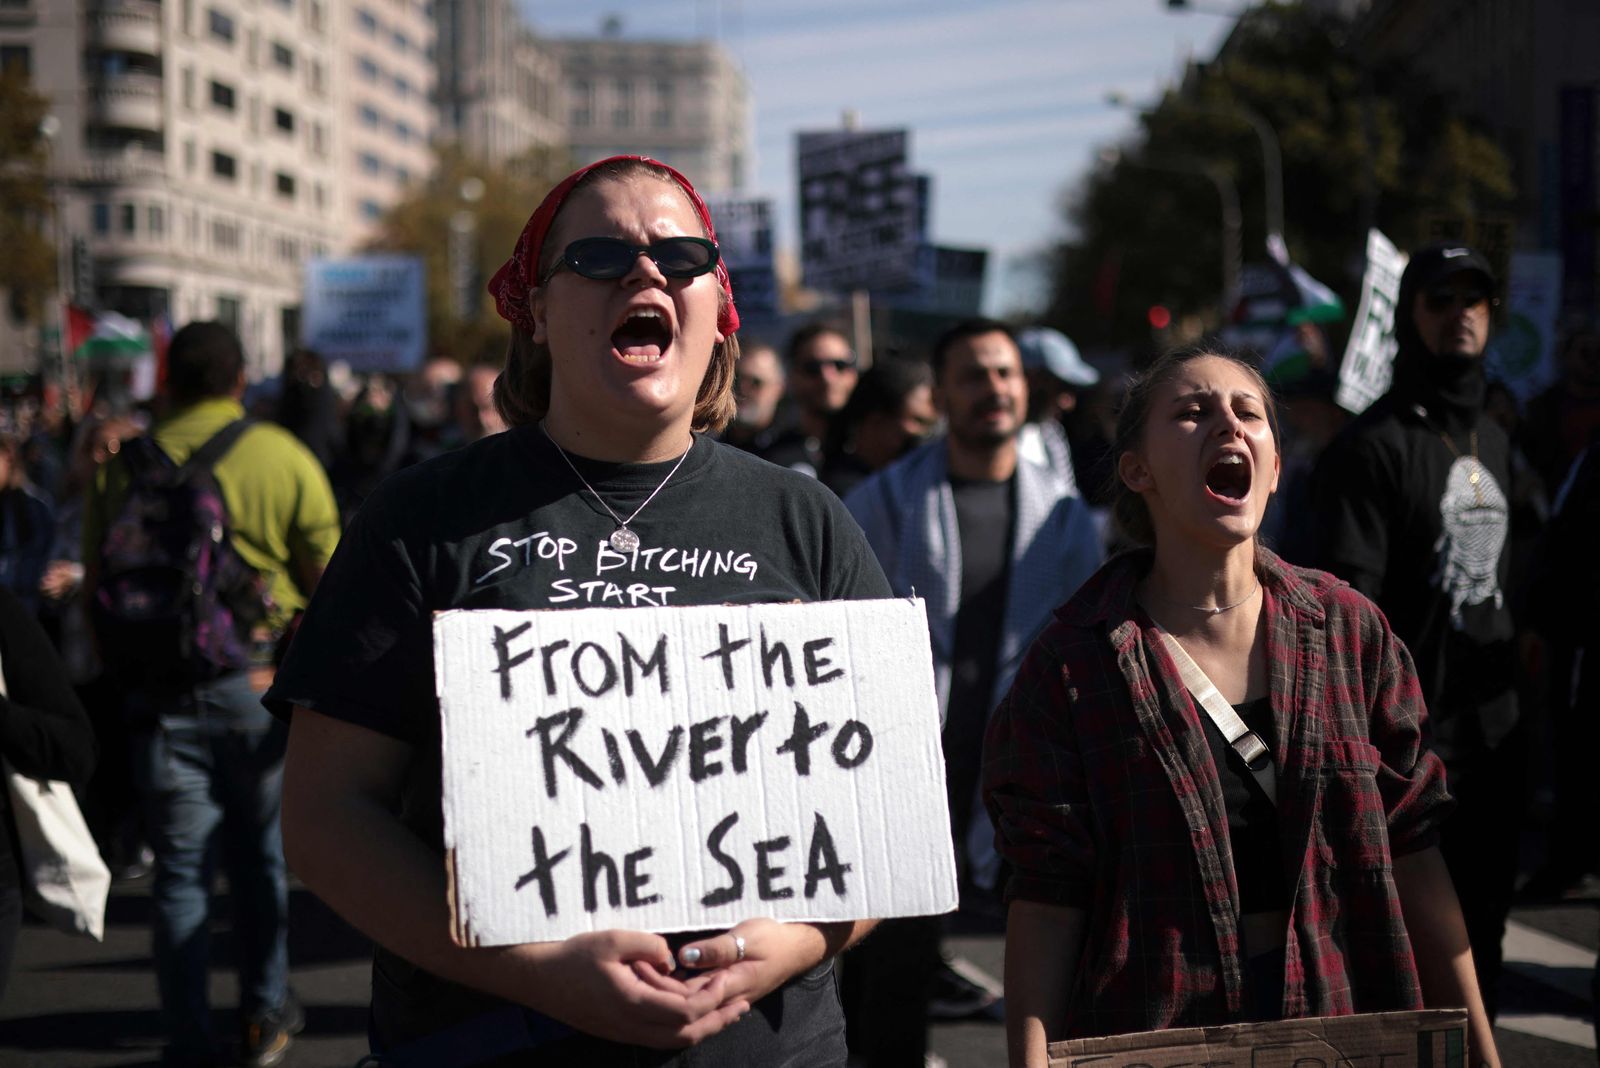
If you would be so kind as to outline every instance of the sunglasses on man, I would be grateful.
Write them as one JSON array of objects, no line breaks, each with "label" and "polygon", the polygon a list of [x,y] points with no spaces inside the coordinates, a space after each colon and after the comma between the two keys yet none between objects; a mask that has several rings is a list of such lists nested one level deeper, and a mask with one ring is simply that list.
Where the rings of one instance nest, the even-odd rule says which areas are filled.
[{"label": "sunglasses on man", "polygon": [[825,368],[831,368],[836,374],[856,369],[856,362],[853,358],[821,359],[809,359],[800,362],[796,368],[799,372],[809,376],[820,376]]},{"label": "sunglasses on man", "polygon": [[1451,311],[1458,307],[1464,310],[1473,310],[1490,304],[1493,299],[1489,291],[1480,287],[1471,287],[1459,290],[1444,285],[1427,291],[1423,295],[1424,305],[1430,313],[1439,314]]},{"label": "sunglasses on man", "polygon": [[691,278],[711,272],[717,265],[720,255],[717,243],[704,238],[678,236],[665,238],[646,245],[635,245],[617,238],[599,237],[582,238],[568,244],[557,261],[544,276],[545,281],[563,268],[591,280],[615,280],[626,276],[634,267],[640,255],[648,256],[664,276],[671,278]]}]

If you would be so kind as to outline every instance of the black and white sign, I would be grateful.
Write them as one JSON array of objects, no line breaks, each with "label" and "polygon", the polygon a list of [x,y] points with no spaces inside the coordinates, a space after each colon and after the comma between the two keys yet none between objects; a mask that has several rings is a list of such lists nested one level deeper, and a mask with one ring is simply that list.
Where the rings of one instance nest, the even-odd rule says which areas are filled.
[{"label": "black and white sign", "polygon": [[919,195],[919,178],[908,171],[908,135],[906,130],[834,131],[799,133],[797,149],[801,220],[802,264],[806,286],[834,291],[901,289],[914,282],[917,252],[922,241],[924,212]]},{"label": "black and white sign", "polygon": [[773,318],[778,312],[778,288],[773,259],[773,206],[771,200],[715,196],[708,199],[722,258],[729,271],[736,302],[743,319]]},{"label": "black and white sign", "polygon": [[722,929],[752,916],[821,921],[943,913],[956,907],[957,894],[926,618],[918,600],[807,604],[539,611],[450,611],[435,616],[435,662],[442,717],[443,809],[452,883],[453,933],[460,944],[491,945],[553,940],[608,927],[668,931]]}]

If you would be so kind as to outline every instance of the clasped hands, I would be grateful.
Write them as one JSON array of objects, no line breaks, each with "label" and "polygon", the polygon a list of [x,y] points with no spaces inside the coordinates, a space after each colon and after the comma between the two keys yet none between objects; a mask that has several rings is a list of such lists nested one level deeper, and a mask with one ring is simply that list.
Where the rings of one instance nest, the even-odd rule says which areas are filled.
[{"label": "clasped hands", "polygon": [[723,933],[683,945],[676,960],[664,936],[637,931],[611,930],[575,936],[560,944],[548,1002],[541,1009],[583,1031],[619,1041],[659,1048],[682,1048],[693,1045],[735,1023],[756,1002],[794,976],[818,964],[826,952],[824,940],[812,925],[752,918]]}]

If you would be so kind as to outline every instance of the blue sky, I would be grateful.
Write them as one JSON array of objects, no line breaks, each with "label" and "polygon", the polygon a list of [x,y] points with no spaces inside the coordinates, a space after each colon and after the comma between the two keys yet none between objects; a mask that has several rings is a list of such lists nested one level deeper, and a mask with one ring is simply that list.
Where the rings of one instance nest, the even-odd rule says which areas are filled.
[{"label": "blue sky", "polygon": [[[1027,307],[1039,297],[1039,280],[1018,262],[1065,232],[1059,208],[1062,196],[1093,166],[1098,148],[1132,132],[1135,116],[1103,103],[1109,89],[1143,102],[1176,77],[1186,56],[1210,57],[1230,20],[1208,14],[1168,14],[1163,0],[607,0],[598,3],[521,0],[522,10],[537,31],[548,36],[593,35],[608,14],[621,17],[626,38],[716,37],[742,62],[752,92],[755,156],[748,191],[777,201],[780,248],[795,249],[794,134],[800,130],[835,128],[846,108],[859,112],[862,128],[908,127],[913,169],[934,175],[931,233],[937,243],[991,249],[987,310],[1000,314]],[[1212,9],[1242,5],[1217,0]]]}]

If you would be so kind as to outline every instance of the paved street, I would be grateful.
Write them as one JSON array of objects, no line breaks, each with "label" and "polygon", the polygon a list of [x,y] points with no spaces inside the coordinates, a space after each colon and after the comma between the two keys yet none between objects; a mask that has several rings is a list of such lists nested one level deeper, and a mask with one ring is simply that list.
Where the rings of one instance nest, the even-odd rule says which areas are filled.
[{"label": "paved street", "polygon": [[[24,929],[14,974],[0,1013],[0,1067],[76,1068],[157,1065],[160,1045],[156,995],[150,968],[147,883],[116,888],[111,904],[106,942],[100,945],[64,937],[37,925]],[[1517,909],[1506,947],[1512,971],[1503,986],[1499,1040],[1506,1065],[1546,1068],[1592,1068],[1596,1063],[1589,985],[1600,935],[1600,895],[1543,907]],[[307,1029],[288,1063],[297,1068],[348,1068],[365,1052],[366,942],[302,889],[292,898],[294,983],[307,1007]],[[954,1068],[1004,1063],[1003,1028],[990,1022],[936,1026],[933,1047]],[[1002,941],[997,935],[970,935],[953,940],[953,950],[992,976],[1002,975]],[[213,979],[213,1002],[230,1006],[235,996],[231,975],[220,965]],[[216,926],[217,959],[227,961],[228,944],[225,920]],[[218,1033],[232,1034],[231,1013],[217,1010]]]}]

